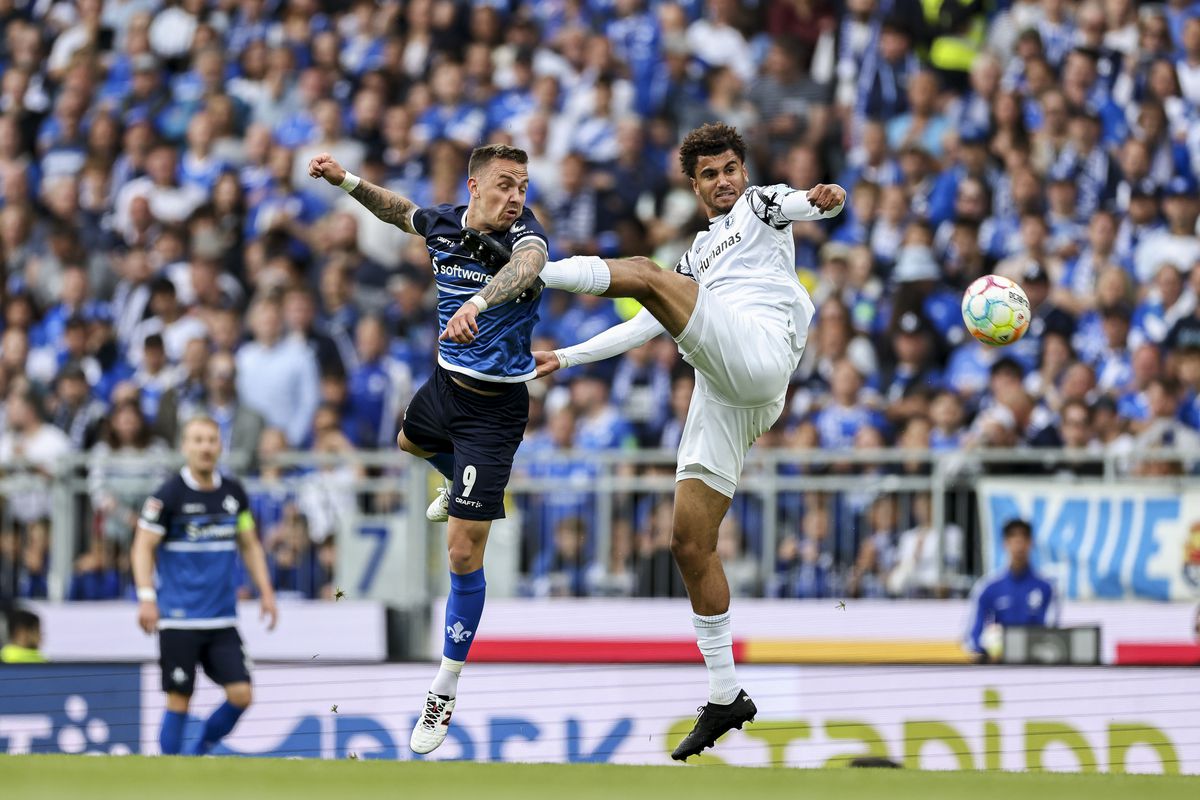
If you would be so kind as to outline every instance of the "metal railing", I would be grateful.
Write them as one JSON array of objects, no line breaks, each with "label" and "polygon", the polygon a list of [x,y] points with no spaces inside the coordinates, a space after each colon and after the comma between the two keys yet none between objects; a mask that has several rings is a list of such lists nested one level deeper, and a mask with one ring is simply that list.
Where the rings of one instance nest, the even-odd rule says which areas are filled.
[{"label": "metal railing", "polygon": [[[1196,452],[1160,450],[1133,454],[1037,449],[938,452],[884,449],[841,451],[763,449],[751,453],[723,534],[734,541],[722,545],[735,593],[784,596],[822,595],[960,596],[983,567],[974,490],[979,475],[1034,475],[1071,482],[1072,465],[1104,480],[1134,480],[1144,464],[1176,463],[1175,475],[1154,477],[1155,487],[1168,480],[1191,485]],[[508,518],[495,526],[488,553],[489,591],[499,594],[678,594],[681,587],[669,559],[669,509],[674,488],[675,454],[670,451],[569,451],[519,458],[508,489]],[[402,452],[363,452],[345,454],[287,453],[266,466],[282,468],[242,478],[252,499],[273,491],[291,499],[313,498],[307,525],[314,544],[334,535],[337,555],[331,583],[403,607],[417,608],[445,588],[443,530],[423,518],[437,475]],[[94,459],[79,455],[59,462],[48,476],[19,463],[6,465],[0,481],[0,546],[0,565],[17,561],[31,522],[21,516],[39,505],[47,509],[49,598],[64,599],[75,559],[99,536]],[[883,556],[886,535],[917,528],[932,531],[933,557],[925,556],[925,574],[909,585],[894,579],[896,564],[870,564]],[[145,497],[178,462],[114,458],[101,463],[107,477],[102,489],[122,497]],[[0,577],[0,593],[16,591]],[[875,536],[883,545],[865,545]]]}]

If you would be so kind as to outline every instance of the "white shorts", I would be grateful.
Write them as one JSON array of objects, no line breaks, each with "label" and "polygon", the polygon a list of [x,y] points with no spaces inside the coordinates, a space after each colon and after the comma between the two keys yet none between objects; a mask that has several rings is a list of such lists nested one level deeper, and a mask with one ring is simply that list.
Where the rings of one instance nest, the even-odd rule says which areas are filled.
[{"label": "white shorts", "polygon": [[697,370],[696,383],[678,452],[677,481],[696,477],[721,494],[732,497],[742,472],[745,455],[756,440],[776,422],[783,410],[788,383],[800,356],[793,347],[791,334],[762,324],[734,310],[700,286],[696,307],[684,331],[675,339],[684,360]]}]

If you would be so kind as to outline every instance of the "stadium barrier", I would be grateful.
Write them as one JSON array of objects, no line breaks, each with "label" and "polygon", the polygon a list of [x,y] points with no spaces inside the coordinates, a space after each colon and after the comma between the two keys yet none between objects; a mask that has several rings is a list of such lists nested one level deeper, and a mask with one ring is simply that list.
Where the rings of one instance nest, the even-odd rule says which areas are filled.
[{"label": "stadium barrier", "polygon": [[[747,666],[738,673],[761,710],[757,722],[723,739],[720,748],[698,760],[700,764],[843,766],[862,755],[892,759],[910,768],[1178,773],[1200,774],[1200,674],[1193,669],[1100,668]],[[477,665],[463,683],[448,742],[429,758],[469,760],[668,764],[670,749],[694,722],[691,710],[707,683],[699,666],[583,666]],[[255,703],[217,753],[304,758],[412,759],[406,742],[430,675],[426,665],[260,667],[256,674]],[[156,666],[92,665],[11,667],[0,672],[0,752],[155,753],[163,703]],[[205,712],[221,701],[219,689],[200,679],[185,737],[198,736]]]},{"label": "stadium barrier", "polygon": [[[1140,457],[1044,449],[943,452],[872,449],[845,451],[761,449],[751,453],[728,523],[736,595],[958,597],[995,561],[995,548],[980,538],[979,488],[995,495],[994,477],[1019,476],[1039,487],[1079,487],[1093,479],[1093,493],[1107,494],[1117,487],[1133,501],[1144,486],[1157,496],[1200,497],[1200,480],[1186,475],[1138,479],[1139,464],[1192,464],[1195,453],[1159,451]],[[681,587],[672,575],[661,523],[674,487],[674,454],[668,451],[566,451],[519,459],[507,499],[508,519],[497,524],[489,544],[489,595],[677,595]],[[335,583],[352,596],[417,609],[445,588],[441,528],[426,522],[423,513],[435,482],[433,473],[397,451],[338,454],[290,453],[273,462],[281,474],[248,476],[244,480],[267,534],[289,503],[300,507],[313,547],[336,539]],[[0,533],[30,527],[21,516],[40,503],[48,517],[49,554],[46,587],[51,601],[65,598],[76,557],[99,539],[129,540],[129,522],[112,525],[96,499],[107,494],[133,510],[175,463],[114,457],[98,463],[82,456],[63,460],[51,477],[11,464],[0,482]],[[923,573],[881,576],[891,564],[855,569],[864,558],[863,543],[880,527],[892,535],[922,525],[932,531],[935,553]],[[1188,517],[1200,504],[1187,501],[1174,512],[1145,503],[1131,520],[1140,526],[1133,552],[1146,554],[1146,533],[1171,513]],[[565,521],[577,532],[574,570],[553,572]],[[986,505],[990,518],[1015,509],[1039,519],[1042,499],[1011,495],[1005,505]],[[1191,570],[1200,576],[1200,543],[1188,549],[1172,539],[1160,551],[1185,554]],[[1160,592],[1158,583],[1118,584],[1126,596]],[[17,593],[13,576],[0,573],[0,596]],[[794,552],[788,546],[808,540],[817,542],[814,553]],[[1084,480],[1069,474],[1078,466],[1103,475]],[[1086,538],[1056,533],[1056,541],[1086,544]],[[319,596],[316,586],[295,587],[297,596]],[[1176,579],[1168,594],[1177,599],[1188,588]],[[789,556],[797,562],[790,571],[780,565]],[[1080,505],[1063,496],[1064,508],[1077,509]],[[1112,525],[1123,519],[1114,505]]]}]

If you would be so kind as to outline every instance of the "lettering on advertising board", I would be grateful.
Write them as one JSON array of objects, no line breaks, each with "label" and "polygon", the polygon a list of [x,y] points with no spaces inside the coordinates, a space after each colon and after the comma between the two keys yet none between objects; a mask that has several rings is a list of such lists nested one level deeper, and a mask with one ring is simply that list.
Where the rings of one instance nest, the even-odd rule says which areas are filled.
[{"label": "lettering on advertising board", "polygon": [[1200,495],[1147,484],[1120,485],[1096,482],[1057,486],[1034,482],[995,479],[981,481],[978,491],[986,567],[991,571],[1004,565],[1002,525],[1018,516],[1032,523],[1035,539],[1034,564],[1057,584],[1066,599],[1104,599],[1191,600],[1200,595]]}]

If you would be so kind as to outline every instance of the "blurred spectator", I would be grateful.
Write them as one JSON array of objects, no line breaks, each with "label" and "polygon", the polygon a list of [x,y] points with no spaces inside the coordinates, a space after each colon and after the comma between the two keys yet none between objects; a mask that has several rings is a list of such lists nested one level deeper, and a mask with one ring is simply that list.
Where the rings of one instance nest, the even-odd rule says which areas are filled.
[{"label": "blurred spectator", "polygon": [[104,404],[93,397],[84,370],[76,364],[67,364],[56,377],[51,422],[69,437],[72,449],[79,451],[88,449],[94,441],[99,427],[107,414]]},{"label": "blurred spectator", "polygon": [[1009,560],[1005,570],[997,575],[981,578],[970,593],[973,610],[966,637],[965,647],[979,662],[997,658],[999,650],[988,648],[984,641],[985,629],[994,624],[1002,627],[1024,625],[1057,625],[1057,602],[1053,586],[1034,571],[1032,566],[1033,532],[1030,524],[1018,518],[1005,523],[1003,530],[1003,544]]},{"label": "blurred spectator", "polygon": [[20,608],[9,612],[7,622],[7,642],[0,650],[0,663],[12,664],[25,663],[42,663],[47,660],[40,652],[42,641],[41,620],[35,613]]},{"label": "blurred spectator", "polygon": [[686,588],[671,553],[673,514],[673,500],[663,499],[654,504],[652,513],[647,517],[646,526],[637,534],[637,556],[635,562],[635,597],[686,597]]},{"label": "blurred spectator", "polygon": [[407,365],[393,358],[387,351],[387,334],[383,322],[377,317],[368,316],[359,320],[356,333],[356,366],[348,375],[348,423],[353,443],[362,448],[390,447],[394,443],[402,411],[412,394],[412,375]]},{"label": "blurred spectator", "polygon": [[746,597],[757,596],[761,591],[760,568],[752,554],[745,551],[745,544],[740,523],[735,515],[727,514],[720,524],[718,532],[717,555],[721,560],[728,579],[731,595],[737,597]]},{"label": "blurred spectator", "polygon": [[88,474],[88,488],[91,501],[103,538],[127,545],[131,542],[136,521],[142,502],[158,481],[164,479],[169,451],[165,442],[154,437],[137,403],[125,402],[116,405],[111,411],[106,431],[102,439],[91,451]]},{"label": "blurred spectator", "polygon": [[261,299],[250,310],[250,324],[255,338],[239,350],[236,358],[238,399],[265,419],[268,425],[285,430],[290,445],[298,447],[307,442],[318,401],[318,373],[316,360],[303,341],[284,336],[279,303],[273,299]]},{"label": "blurred spectator", "polygon": [[168,364],[163,338],[158,334],[151,334],[143,341],[141,366],[130,380],[139,390],[141,408],[144,415],[152,424],[156,421],[161,401],[165,394],[173,388],[178,378],[178,372]]},{"label": "blurred spectator", "polygon": [[76,558],[66,598],[71,601],[93,601],[122,599],[132,584],[126,555],[124,569],[120,563],[124,552],[117,541],[93,539],[89,550]]},{"label": "blurred spectator", "polygon": [[583,520],[577,517],[569,517],[560,521],[555,528],[552,549],[543,551],[531,571],[534,578],[532,592],[535,597],[577,597],[585,594],[585,546],[588,535],[588,530]]},{"label": "blurred spectator", "polygon": [[1168,182],[1163,191],[1162,211],[1168,228],[1149,234],[1141,240],[1134,253],[1135,275],[1141,283],[1150,283],[1163,263],[1193,265],[1200,261],[1200,241],[1197,237],[1197,219],[1200,214],[1200,201],[1195,180],[1189,176],[1179,174]]},{"label": "blurred spectator", "polygon": [[944,597],[949,594],[964,566],[965,545],[963,530],[957,525],[944,523],[940,530],[932,526],[932,498],[927,492],[913,496],[912,509],[914,526],[899,535],[895,563],[887,577],[887,590],[890,595],[902,597]]},{"label": "blurred spectator", "polygon": [[610,401],[609,386],[597,372],[585,372],[575,378],[571,386],[572,405],[579,418],[576,424],[575,445],[585,450],[605,450],[629,448],[633,443],[633,429]]},{"label": "blurred spectator", "polygon": [[207,415],[217,423],[221,437],[223,459],[239,469],[252,468],[255,462],[254,456],[265,426],[262,416],[239,401],[237,390],[237,370],[234,358],[226,353],[216,353],[209,357],[204,368],[202,394],[189,406],[180,406],[174,424],[160,418],[156,429],[167,442],[176,441],[183,425],[189,417],[199,414]]},{"label": "blurred spectator", "polygon": [[842,360],[835,365],[830,386],[830,396],[828,404],[817,413],[814,419],[822,448],[834,450],[851,448],[858,431],[865,426],[881,428],[887,425],[880,413],[863,402],[862,396],[863,378],[849,360]]},{"label": "blurred spectator", "polygon": [[208,331],[199,318],[188,313],[185,307],[179,302],[175,284],[167,278],[159,278],[150,287],[148,306],[151,316],[141,321],[130,333],[128,359],[135,365],[141,362],[146,339],[151,336],[158,336],[163,346],[166,357],[172,364],[180,361],[188,342],[196,338],[205,339]]},{"label": "blurred spectator", "polygon": [[[0,463],[5,464],[5,472],[47,477],[54,475],[60,467],[59,461],[71,451],[71,440],[58,428],[45,422],[40,402],[33,390],[26,384],[17,384],[11,388],[6,401],[4,427],[0,434]],[[51,512],[50,494],[41,487],[30,486],[9,494],[7,505],[16,522],[23,526],[45,526]]]}]

